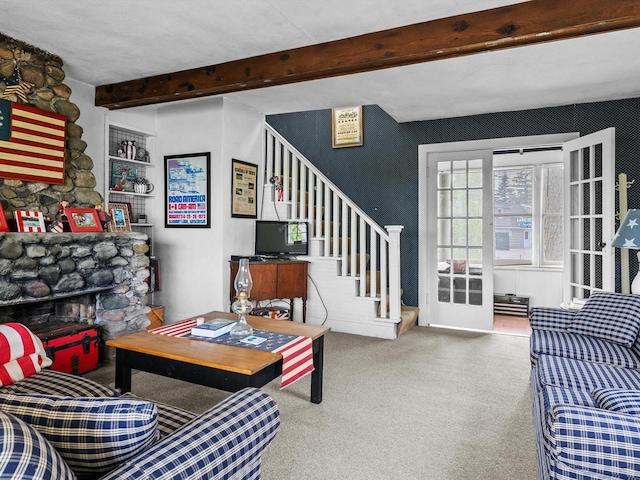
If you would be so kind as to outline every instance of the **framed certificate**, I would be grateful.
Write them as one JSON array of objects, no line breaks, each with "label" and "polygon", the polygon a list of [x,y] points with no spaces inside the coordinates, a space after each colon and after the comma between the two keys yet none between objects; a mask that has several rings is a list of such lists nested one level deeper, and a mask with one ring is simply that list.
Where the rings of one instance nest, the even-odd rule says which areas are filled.
[{"label": "framed certificate", "polygon": [[232,217],[249,218],[257,219],[257,175],[258,169],[257,165],[234,159],[232,159],[232,183],[231,187],[232,201],[231,200],[232,209],[231,213]]},{"label": "framed certificate", "polygon": [[332,147],[337,148],[359,146],[363,145],[363,131],[362,106],[338,108],[332,109]]}]

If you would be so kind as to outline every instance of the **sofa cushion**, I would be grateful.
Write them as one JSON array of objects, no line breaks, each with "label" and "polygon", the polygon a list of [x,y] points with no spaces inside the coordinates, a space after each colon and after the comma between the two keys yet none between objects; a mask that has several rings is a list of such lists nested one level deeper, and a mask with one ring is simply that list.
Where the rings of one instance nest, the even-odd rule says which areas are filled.
[{"label": "sofa cushion", "polygon": [[12,393],[53,395],[64,397],[118,397],[120,393],[116,390],[98,383],[92,380],[79,376],[61,372],[45,369],[21,381],[0,388],[0,393]]},{"label": "sofa cushion", "polygon": [[543,385],[551,385],[564,388],[581,390],[589,392],[599,388],[611,388],[640,389],[640,371],[613,366],[548,355],[539,355],[536,370],[538,378],[538,388]]},{"label": "sofa cushion", "polygon": [[[171,405],[164,404],[159,402],[154,402],[156,406],[158,414],[158,431],[161,437],[164,437],[169,435],[182,426],[197,417],[199,415]],[[120,398],[127,398],[140,399],[129,392],[123,394]]]},{"label": "sofa cushion", "polygon": [[135,456],[150,446],[157,439],[157,410],[153,403],[131,398],[76,398],[41,395],[26,395],[0,394],[0,410],[13,415],[30,424],[44,436],[65,460],[79,478],[93,478],[110,471],[126,460]]},{"label": "sofa cushion", "polygon": [[615,293],[605,293],[592,296],[578,312],[567,328],[567,332],[599,338],[631,347],[634,343],[640,329],[640,296],[631,294]]},{"label": "sofa cushion", "polygon": [[615,365],[623,367],[636,369],[640,368],[640,362],[632,350],[619,344],[610,342],[599,338],[557,331],[539,330],[533,330],[530,339],[531,347],[530,351],[532,364],[536,364],[539,355],[544,354],[576,359],[585,361]]},{"label": "sofa cushion", "polygon": [[24,325],[17,323],[8,323],[0,325],[0,386],[7,385],[14,383],[30,376],[40,371],[43,367],[47,367],[51,365],[52,361],[47,358],[44,348],[40,339],[36,336]]},{"label": "sofa cushion", "polygon": [[0,478],[8,480],[40,480],[44,479],[55,480],[72,480],[76,478],[71,470],[51,444],[35,429],[21,420],[9,414],[0,412],[0,435],[3,440],[0,444]]},{"label": "sofa cushion", "polygon": [[600,408],[631,415],[640,415],[640,390],[615,389],[610,388],[608,389],[597,389],[592,392],[592,396]]}]

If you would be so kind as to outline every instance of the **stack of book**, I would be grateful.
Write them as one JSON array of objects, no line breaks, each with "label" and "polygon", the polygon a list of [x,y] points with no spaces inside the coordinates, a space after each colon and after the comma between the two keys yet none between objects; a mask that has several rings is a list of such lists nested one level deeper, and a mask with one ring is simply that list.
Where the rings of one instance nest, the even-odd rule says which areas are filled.
[{"label": "stack of book", "polygon": [[195,326],[191,328],[191,336],[196,336],[210,338],[216,338],[225,334],[228,333],[237,322],[238,321],[219,318],[217,318]]}]

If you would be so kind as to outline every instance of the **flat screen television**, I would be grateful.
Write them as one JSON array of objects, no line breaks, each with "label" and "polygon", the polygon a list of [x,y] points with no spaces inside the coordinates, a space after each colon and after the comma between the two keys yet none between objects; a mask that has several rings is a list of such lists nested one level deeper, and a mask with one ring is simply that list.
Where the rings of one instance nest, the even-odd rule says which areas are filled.
[{"label": "flat screen television", "polygon": [[303,221],[276,221],[256,220],[255,237],[255,254],[265,257],[278,258],[308,254],[308,223]]}]

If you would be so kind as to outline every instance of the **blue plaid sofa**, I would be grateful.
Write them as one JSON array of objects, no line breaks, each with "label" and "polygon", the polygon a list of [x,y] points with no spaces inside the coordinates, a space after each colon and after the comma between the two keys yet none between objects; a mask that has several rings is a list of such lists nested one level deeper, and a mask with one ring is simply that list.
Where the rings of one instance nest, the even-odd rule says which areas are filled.
[{"label": "blue plaid sofa", "polygon": [[0,479],[125,479],[260,479],[261,453],[274,437],[279,426],[279,413],[275,402],[260,389],[248,388],[231,395],[219,404],[199,415],[177,408],[147,401],[128,394],[120,395],[118,391],[81,377],[45,369],[20,381],[0,388]]},{"label": "blue plaid sofa", "polygon": [[607,293],[592,296],[579,311],[556,308],[533,308],[530,313],[530,323],[532,328],[530,356],[532,368],[530,377],[539,474],[540,480],[593,479],[640,479],[640,335],[640,296],[620,293]]}]

